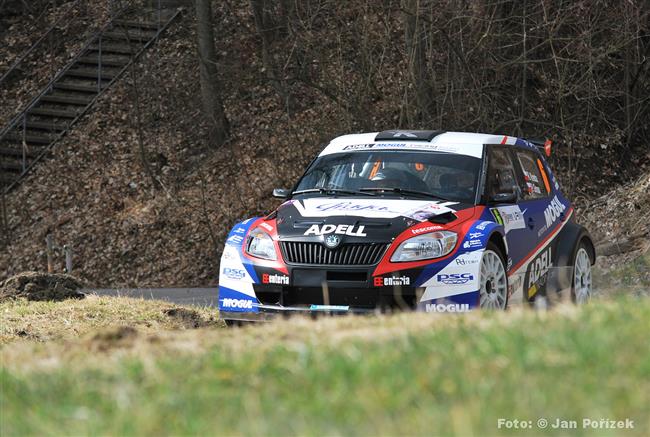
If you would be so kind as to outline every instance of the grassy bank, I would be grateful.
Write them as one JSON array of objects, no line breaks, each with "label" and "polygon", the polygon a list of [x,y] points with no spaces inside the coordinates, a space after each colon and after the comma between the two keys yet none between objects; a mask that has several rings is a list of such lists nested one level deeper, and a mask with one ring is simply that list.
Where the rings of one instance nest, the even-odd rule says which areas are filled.
[{"label": "grassy bank", "polygon": [[[629,300],[610,303],[597,303],[581,309],[567,307],[545,314],[522,312],[433,318],[421,314],[374,318],[293,320],[239,329],[224,330],[209,328],[151,334],[135,331],[124,341],[95,335],[56,343],[14,342],[2,347],[2,434],[196,434],[382,434],[484,434],[522,433],[497,427],[498,418],[526,420],[601,418],[634,420],[634,430],[571,430],[571,434],[612,435],[643,435],[650,429],[650,352],[647,341],[650,330],[650,301]],[[547,433],[566,435],[566,431],[547,429]],[[534,425],[531,433],[541,433]]]},{"label": "grassy bank", "polygon": [[75,339],[103,328],[125,326],[137,329],[143,333],[210,326],[222,325],[213,309],[193,307],[181,307],[165,302],[130,298],[102,297],[91,295],[79,300],[71,299],[59,302],[47,301],[36,302],[19,299],[0,302],[0,344],[21,340],[45,341]]}]

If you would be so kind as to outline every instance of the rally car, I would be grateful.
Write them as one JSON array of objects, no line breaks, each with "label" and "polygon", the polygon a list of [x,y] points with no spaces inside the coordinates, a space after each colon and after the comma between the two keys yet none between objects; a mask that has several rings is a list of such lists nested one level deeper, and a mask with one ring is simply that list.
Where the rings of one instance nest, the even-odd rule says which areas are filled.
[{"label": "rally car", "polygon": [[579,304],[589,299],[592,292],[591,267],[595,259],[594,245],[586,229],[574,221],[574,212],[546,161],[551,145],[509,136],[472,133],[400,130],[339,136],[330,142],[311,164],[292,190],[274,189],[273,196],[286,199],[275,211],[263,217],[250,218],[235,225],[227,237],[220,264],[218,303],[221,316],[227,320],[264,320],[277,314],[306,313],[359,313],[398,308],[437,312],[465,312],[476,308],[505,309],[513,302],[533,302],[539,297],[563,291]]}]

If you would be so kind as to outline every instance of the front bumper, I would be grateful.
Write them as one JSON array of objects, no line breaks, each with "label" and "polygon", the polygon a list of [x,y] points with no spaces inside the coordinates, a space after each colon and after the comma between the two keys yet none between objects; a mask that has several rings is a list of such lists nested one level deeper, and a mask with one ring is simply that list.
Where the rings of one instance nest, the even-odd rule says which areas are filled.
[{"label": "front bumper", "polygon": [[320,316],[355,315],[363,315],[376,314],[378,310],[359,308],[351,308],[343,309],[342,306],[328,306],[322,305],[317,308],[313,306],[307,307],[289,307],[270,305],[258,305],[258,312],[238,312],[220,311],[220,317],[224,320],[262,322],[266,322],[278,318],[294,316],[316,317]]}]

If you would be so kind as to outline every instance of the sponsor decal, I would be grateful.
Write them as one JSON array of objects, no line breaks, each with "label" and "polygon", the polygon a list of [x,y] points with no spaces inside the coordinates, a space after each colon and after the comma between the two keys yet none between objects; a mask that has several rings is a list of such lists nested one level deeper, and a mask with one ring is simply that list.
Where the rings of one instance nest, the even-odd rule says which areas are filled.
[{"label": "sponsor decal", "polygon": [[406,276],[394,277],[386,277],[378,276],[373,278],[373,283],[375,287],[390,286],[397,286],[406,285],[406,286],[410,285],[410,277]]},{"label": "sponsor decal", "polygon": [[392,211],[385,205],[376,204],[360,203],[349,201],[343,201],[345,202],[326,203],[317,205],[314,207],[320,211],[360,211],[358,212],[370,211],[385,212],[398,213],[398,211]]},{"label": "sponsor decal", "polygon": [[373,144],[357,144],[353,145],[349,145],[344,147],[343,150],[362,150],[371,148],[375,145]]},{"label": "sponsor decal", "polygon": [[414,235],[418,235],[424,233],[436,231],[443,229],[443,227],[441,226],[428,226],[420,228],[412,229],[411,228],[411,233]]},{"label": "sponsor decal", "polygon": [[249,309],[253,309],[253,300],[243,299],[223,298],[221,300],[223,308],[230,308]]},{"label": "sponsor decal", "polygon": [[519,207],[515,205],[513,206],[507,206],[495,208],[491,208],[490,210],[494,217],[496,222],[504,226],[506,233],[515,229],[522,229],[526,228],[524,217],[524,210],[523,213]]},{"label": "sponsor decal", "polygon": [[227,239],[226,243],[239,244],[241,244],[243,240],[243,237],[240,235],[232,235]]},{"label": "sponsor decal", "polygon": [[521,287],[522,283],[522,275],[513,275],[509,280],[508,289],[509,297],[511,296]]},{"label": "sponsor decal", "polygon": [[458,204],[458,202],[449,202],[433,202],[423,207],[408,211],[404,212],[403,216],[414,219],[420,221],[424,221],[429,219],[430,217],[443,214],[447,212],[455,212],[449,206]]},{"label": "sponsor decal", "polygon": [[242,227],[236,227],[233,231],[233,233],[238,234],[244,234],[246,231],[246,229]]},{"label": "sponsor decal", "polygon": [[544,233],[548,230],[548,226],[547,225],[543,225],[538,232],[538,239]]},{"label": "sponsor decal", "polygon": [[484,221],[479,224],[475,226],[476,229],[482,231],[484,231],[486,228],[491,222],[489,221]]},{"label": "sponsor decal", "polygon": [[[301,201],[296,201],[293,205],[302,217],[325,217],[338,215],[371,217],[378,218],[393,218],[401,216],[412,219],[425,213],[426,218],[448,212],[455,212],[447,206],[457,204],[457,202],[438,202],[418,200],[384,199],[354,199],[346,200],[326,198],[308,198]],[[421,221],[424,219],[416,219]]]},{"label": "sponsor decal", "polygon": [[547,228],[550,228],[551,226],[560,216],[566,209],[566,205],[561,203],[556,195],[551,201],[548,207],[545,209],[544,214],[545,219]]},{"label": "sponsor decal", "polygon": [[341,305],[319,305],[313,304],[309,307],[311,311],[347,311],[349,310],[349,306]]},{"label": "sponsor decal", "polygon": [[508,257],[506,270],[510,270],[513,264],[513,262],[512,258]]},{"label": "sponsor decal", "polygon": [[312,235],[319,236],[330,234],[336,234],[352,236],[357,237],[365,237],[368,235],[364,232],[365,226],[361,225],[357,227],[354,225],[348,225],[342,224],[336,225],[332,224],[328,224],[320,226],[314,223],[304,234],[306,236]]},{"label": "sponsor decal", "polygon": [[457,265],[465,266],[468,265],[477,264],[480,260],[476,258],[462,258],[460,257],[455,259],[456,266]]},{"label": "sponsor decal", "polygon": [[462,312],[468,312],[470,309],[469,304],[449,303],[451,304],[425,304],[425,312],[449,312],[453,313]]},{"label": "sponsor decal", "polygon": [[479,240],[467,240],[463,245],[464,248],[469,249],[473,248],[482,247],[482,242]]},{"label": "sponsor decal", "polygon": [[274,227],[269,224],[265,222],[261,222],[260,225],[262,227],[269,231],[273,231]]},{"label": "sponsor decal", "polygon": [[526,273],[526,287],[529,299],[533,297],[545,283],[549,271],[552,266],[552,251],[551,246],[549,246],[541,252],[534,260],[529,263]]},{"label": "sponsor decal", "polygon": [[223,270],[223,274],[228,278],[232,279],[236,279],[238,280],[244,278],[246,274],[244,270],[231,268],[224,268]]},{"label": "sponsor decal", "polygon": [[247,219],[241,222],[241,224],[247,224],[252,220],[254,219],[252,218],[248,218],[250,219]]},{"label": "sponsor decal", "polygon": [[481,232],[473,232],[469,234],[469,238],[471,239],[475,239],[483,237],[485,235]]},{"label": "sponsor decal", "polygon": [[231,260],[236,259],[238,258],[237,254],[232,252],[228,250],[224,250],[222,257],[227,260]]},{"label": "sponsor decal", "polygon": [[264,273],[262,276],[262,282],[265,284],[289,285],[289,276],[285,275],[273,274]]},{"label": "sponsor decal", "polygon": [[474,279],[473,275],[469,273],[451,273],[449,274],[438,274],[436,277],[437,281],[449,285],[460,285],[465,284],[470,281]]}]

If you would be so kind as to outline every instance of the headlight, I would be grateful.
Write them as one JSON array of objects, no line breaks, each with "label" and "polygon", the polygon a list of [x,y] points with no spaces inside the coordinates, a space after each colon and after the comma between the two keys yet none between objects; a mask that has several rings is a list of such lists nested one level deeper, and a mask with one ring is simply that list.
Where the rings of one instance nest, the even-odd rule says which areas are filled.
[{"label": "headlight", "polygon": [[413,237],[401,243],[391,258],[391,262],[404,262],[438,258],[449,254],[455,247],[457,240],[457,233],[448,231],[440,231]]},{"label": "headlight", "polygon": [[260,228],[255,228],[249,235],[246,247],[246,252],[250,255],[256,257],[274,261],[277,260],[277,256],[274,244],[271,236]]}]

